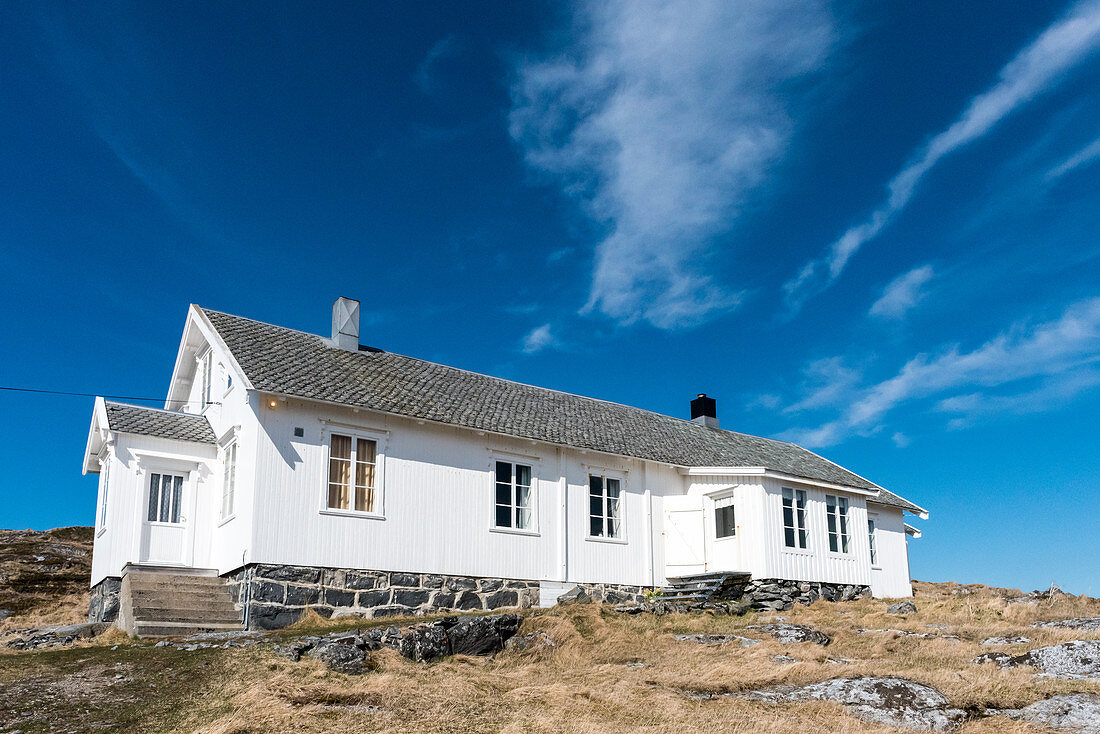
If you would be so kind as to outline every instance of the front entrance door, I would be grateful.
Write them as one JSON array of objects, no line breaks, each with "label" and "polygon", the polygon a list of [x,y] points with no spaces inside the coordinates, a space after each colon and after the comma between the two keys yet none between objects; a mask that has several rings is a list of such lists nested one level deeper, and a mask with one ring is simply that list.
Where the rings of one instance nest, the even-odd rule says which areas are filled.
[{"label": "front entrance door", "polygon": [[673,577],[705,572],[706,566],[704,535],[704,518],[702,509],[668,509],[665,514],[665,548],[666,576]]},{"label": "front entrance door", "polygon": [[146,487],[146,510],[142,527],[141,562],[172,565],[189,565],[188,520],[184,513],[189,505],[185,497],[189,483],[184,475],[161,472],[149,472]]}]

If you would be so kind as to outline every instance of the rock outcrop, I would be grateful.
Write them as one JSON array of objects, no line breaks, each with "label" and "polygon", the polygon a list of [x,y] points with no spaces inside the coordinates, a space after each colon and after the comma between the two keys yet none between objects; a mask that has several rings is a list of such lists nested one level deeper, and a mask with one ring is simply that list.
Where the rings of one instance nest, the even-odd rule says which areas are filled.
[{"label": "rock outcrop", "polygon": [[901,615],[913,614],[917,613],[917,607],[911,600],[904,600],[889,606],[886,611],[890,614]]},{"label": "rock outcrop", "polygon": [[1033,724],[1074,732],[1100,732],[1100,694],[1064,694],[1040,701],[1020,709],[990,710],[986,714],[999,714],[1013,719],[1026,721]]},{"label": "rock outcrop", "polygon": [[783,644],[809,642],[825,646],[830,644],[831,638],[826,634],[809,626],[785,623],[775,623],[762,625],[752,625],[745,628],[765,632]]},{"label": "rock outcrop", "polygon": [[977,658],[972,662],[979,663],[992,662],[1003,668],[1022,666],[1034,667],[1044,675],[1052,677],[1073,679],[1084,678],[1100,678],[1100,640],[1078,640],[1040,648],[1015,656],[997,652],[987,653]]}]

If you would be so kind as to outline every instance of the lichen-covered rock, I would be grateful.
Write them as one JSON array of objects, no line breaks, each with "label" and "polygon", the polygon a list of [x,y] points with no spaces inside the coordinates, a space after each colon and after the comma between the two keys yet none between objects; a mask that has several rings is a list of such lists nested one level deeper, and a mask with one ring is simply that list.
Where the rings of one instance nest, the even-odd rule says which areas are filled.
[{"label": "lichen-covered rock", "polygon": [[831,639],[827,634],[805,625],[782,623],[760,625],[753,625],[745,628],[759,630],[768,634],[783,644],[810,642],[824,646],[830,645]]},{"label": "lichen-covered rock", "polygon": [[511,652],[522,652],[543,649],[555,648],[557,645],[549,635],[542,631],[538,632],[513,636],[506,641],[505,645],[505,649]]},{"label": "lichen-covered rock", "polygon": [[933,688],[906,679],[887,677],[866,677],[862,678],[838,678],[802,687],[784,686],[741,694],[746,699],[770,702],[795,702],[811,700],[833,701],[842,704],[852,714],[864,720],[885,725],[928,731],[950,731],[958,727],[966,718],[966,712],[951,706],[947,698]]},{"label": "lichen-covered rock", "polygon": [[592,599],[586,591],[578,585],[568,591],[557,597],[557,604],[561,605],[576,604],[584,604],[592,602]]},{"label": "lichen-covered rock", "polygon": [[917,612],[916,604],[909,600],[904,600],[889,606],[886,611],[890,614],[901,615],[913,614]]},{"label": "lichen-covered rock", "polygon": [[80,624],[47,626],[14,631],[15,637],[6,643],[7,647],[18,650],[26,650],[51,647],[57,647],[70,645],[79,640],[93,638],[107,630],[111,625],[104,623],[84,623]]},{"label": "lichen-covered rock", "polygon": [[692,642],[709,645],[720,644],[725,644],[735,642],[739,643],[741,647],[750,647],[758,644],[759,640],[744,637],[732,634],[682,634],[673,636],[676,641],[683,641]]},{"label": "lichen-covered rock", "polygon": [[1100,631],[1100,617],[1093,617],[1091,618],[1076,618],[1033,623],[1031,627],[1040,628],[1069,629],[1087,631]]},{"label": "lichen-covered rock", "polygon": [[1030,642],[1030,638],[1017,635],[1012,636],[999,636],[987,638],[981,641],[980,645],[987,646],[1002,646],[1022,644]]},{"label": "lichen-covered rock", "polygon": [[1038,725],[1075,732],[1100,732],[1100,694],[1059,694],[1049,699],[1037,702],[1020,709],[988,711],[989,714],[998,714]]},{"label": "lichen-covered rock", "polygon": [[322,638],[307,652],[310,656],[321,661],[330,669],[336,672],[352,675],[362,674],[370,669],[369,652],[353,644],[341,640]]},{"label": "lichen-covered rock", "polygon": [[1079,640],[1035,649],[1018,656],[1010,656],[1003,653],[987,653],[974,660],[975,663],[993,662],[1003,668],[1022,666],[1030,666],[1036,668],[1045,676],[1073,679],[1088,678],[1100,678],[1100,640]]}]

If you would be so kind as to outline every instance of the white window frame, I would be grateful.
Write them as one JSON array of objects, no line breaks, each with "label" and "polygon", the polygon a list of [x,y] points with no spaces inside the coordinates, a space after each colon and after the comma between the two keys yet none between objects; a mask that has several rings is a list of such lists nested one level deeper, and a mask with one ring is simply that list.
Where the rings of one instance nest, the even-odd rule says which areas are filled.
[{"label": "white window frame", "polygon": [[[539,473],[541,462],[539,457],[517,453],[489,450],[489,467],[490,507],[489,528],[490,532],[532,536],[540,536],[539,511]],[[497,525],[496,518],[497,503],[496,498],[496,465],[498,461],[512,464],[514,478],[514,466],[518,464],[530,467],[531,473],[531,480],[529,502],[531,517],[529,528],[518,528]],[[515,485],[513,479],[512,490],[512,513],[515,509]]]},{"label": "white window frame", "polygon": [[198,358],[198,363],[200,394],[200,413],[204,411],[211,403],[211,398],[213,375],[213,351],[208,347],[205,352]]},{"label": "white window frame", "polygon": [[[609,470],[594,466],[588,466],[586,470],[586,474],[584,486],[584,509],[585,535],[587,541],[620,544],[627,544],[626,506],[627,484],[627,478],[625,472]],[[602,479],[602,514],[605,530],[609,516],[607,512],[607,479],[617,480],[619,484],[618,520],[620,533],[616,536],[600,535],[591,535],[591,479],[595,475]]]},{"label": "white window frame", "polygon": [[[783,486],[780,493],[780,522],[782,537],[782,547],[785,552],[796,552],[806,553],[811,552],[809,543],[810,535],[808,519],[809,509],[809,495],[807,490]],[[792,525],[786,525],[786,509],[787,493],[790,493],[792,516]],[[793,530],[795,545],[788,545],[786,541],[786,532],[789,527]],[[802,502],[803,507],[799,508],[799,498]]]},{"label": "white window frame", "polygon": [[[322,449],[322,459],[320,473],[319,512],[324,515],[341,516],[385,520],[385,448],[389,433],[385,431],[351,426],[333,421],[322,420],[324,427],[321,433]],[[331,439],[333,434],[352,438],[352,456],[351,493],[348,509],[330,508],[328,504]],[[371,512],[354,510],[354,464],[358,438],[375,442],[375,506]]]},{"label": "white window frame", "polygon": [[[177,528],[188,526],[188,499],[191,487],[191,473],[187,471],[181,471],[177,469],[151,467],[145,472],[142,480],[145,488],[142,516],[146,525]],[[179,520],[175,522],[148,519],[148,512],[150,504],[152,489],[152,478],[155,475],[159,477],[168,476],[181,479],[180,486],[180,497]],[[163,493],[158,493],[158,509],[163,503]],[[169,507],[169,516],[171,516],[171,507]]]},{"label": "white window frame", "polygon": [[97,512],[97,537],[105,532],[107,527],[111,467],[113,460],[112,452],[108,449],[100,459],[100,482]]},{"label": "white window frame", "polygon": [[[826,525],[826,549],[831,555],[850,556],[852,551],[851,532],[851,501],[846,497],[841,495],[825,494]],[[836,550],[832,548],[834,536],[838,544]]]},{"label": "white window frame", "polygon": [[[732,492],[724,495],[712,498],[713,521],[712,526],[714,533],[714,538],[715,542],[719,542],[733,540],[737,539],[736,507],[735,496]],[[727,507],[733,508],[734,516],[734,523],[733,532],[728,535],[718,535],[718,526],[717,521],[719,510]]]},{"label": "white window frame", "polygon": [[871,565],[872,569],[878,569],[882,567],[879,562],[878,545],[877,547],[878,513],[867,512],[869,550]]},{"label": "white window frame", "polygon": [[[238,480],[239,458],[239,443],[235,435],[222,446],[222,456],[223,468],[221,480],[221,503],[219,513],[219,525],[224,524],[235,518],[236,514],[236,495],[239,484]],[[229,501],[228,513],[226,509],[226,504],[227,496]]]}]

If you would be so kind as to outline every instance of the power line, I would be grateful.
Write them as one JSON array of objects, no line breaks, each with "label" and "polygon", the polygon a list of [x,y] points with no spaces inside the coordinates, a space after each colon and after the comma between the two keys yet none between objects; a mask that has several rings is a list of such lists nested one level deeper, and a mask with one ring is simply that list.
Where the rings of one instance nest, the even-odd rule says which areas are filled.
[{"label": "power line", "polygon": [[[153,402],[159,402],[163,403],[166,400],[162,397],[145,397],[110,395],[100,395],[96,393],[89,393],[65,391],[9,386],[0,386],[0,390],[6,391],[65,396],[92,397],[102,397],[106,399],[119,400],[127,400]],[[207,401],[206,404],[221,404],[214,401]],[[178,401],[183,403],[192,402],[201,402],[199,401]]]}]

